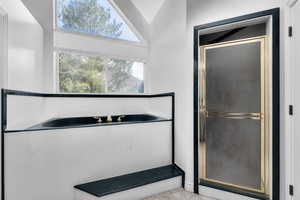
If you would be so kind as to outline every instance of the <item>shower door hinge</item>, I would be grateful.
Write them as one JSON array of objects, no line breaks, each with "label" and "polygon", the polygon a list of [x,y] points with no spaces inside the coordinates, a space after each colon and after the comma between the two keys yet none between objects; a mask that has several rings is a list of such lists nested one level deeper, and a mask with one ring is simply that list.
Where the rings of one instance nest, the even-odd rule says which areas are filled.
[{"label": "shower door hinge", "polygon": [[293,105],[289,105],[289,115],[293,115]]},{"label": "shower door hinge", "polygon": [[290,26],[288,28],[288,36],[291,37],[293,36],[293,28],[294,27]]},{"label": "shower door hinge", "polygon": [[293,185],[289,185],[289,192],[290,196],[293,196],[294,194],[294,186]]}]

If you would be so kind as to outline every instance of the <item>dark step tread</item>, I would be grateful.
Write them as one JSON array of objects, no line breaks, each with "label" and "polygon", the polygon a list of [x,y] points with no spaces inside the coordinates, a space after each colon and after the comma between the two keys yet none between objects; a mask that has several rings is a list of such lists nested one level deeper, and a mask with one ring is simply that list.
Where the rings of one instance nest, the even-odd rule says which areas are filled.
[{"label": "dark step tread", "polygon": [[142,171],[134,173],[110,178],[92,182],[78,185],[74,186],[75,188],[95,196],[100,197],[111,194],[131,189],[149,184],[168,179],[180,176],[184,176],[184,172],[180,168],[175,165],[170,165],[157,168]]}]

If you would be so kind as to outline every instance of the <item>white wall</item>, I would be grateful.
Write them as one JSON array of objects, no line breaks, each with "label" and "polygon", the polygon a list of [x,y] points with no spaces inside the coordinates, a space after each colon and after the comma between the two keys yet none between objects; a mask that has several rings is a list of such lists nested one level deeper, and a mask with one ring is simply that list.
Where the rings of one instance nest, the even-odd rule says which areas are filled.
[{"label": "white wall", "polygon": [[13,89],[38,91],[42,90],[42,80],[43,52],[43,29],[34,18],[20,0],[0,0],[0,4],[3,8],[8,14],[8,88]]},{"label": "white wall", "polygon": [[[5,42],[7,46],[7,53],[3,54],[7,57],[7,69],[3,70],[4,66],[2,64],[1,67],[0,73],[6,73],[1,79],[0,89],[3,87],[12,89],[29,90],[38,91],[42,90],[42,76],[43,54],[43,30],[20,0],[0,0],[1,12],[7,13],[8,21],[8,31],[7,29],[8,40]],[[0,45],[4,45],[2,41]]]},{"label": "white wall", "polygon": [[[283,2],[280,0],[261,0],[251,1],[229,0],[225,1],[213,0],[181,0],[175,3],[171,0],[166,0],[161,9],[152,23],[152,29],[151,46],[149,56],[150,83],[152,92],[161,91],[176,91],[176,97],[176,162],[186,171],[186,187],[189,191],[193,189],[193,26],[199,25],[224,19],[229,18],[282,6]],[[281,174],[281,182],[282,186],[281,193],[283,196],[284,178],[284,149],[282,145],[281,159],[283,164]],[[284,66],[281,64],[281,83],[284,83]],[[284,89],[282,84],[281,88],[282,94],[282,105],[284,105]],[[282,43],[284,36],[284,32],[282,27]],[[284,145],[284,136],[280,140]],[[283,44],[281,50],[283,52]],[[282,63],[284,59],[282,56]]]},{"label": "white wall", "polygon": [[54,53],[54,35],[53,31],[49,31],[45,29],[44,30],[44,53],[43,72],[43,85],[44,89],[43,92],[47,92],[51,93],[56,92],[55,88],[56,80],[56,71],[54,66],[55,62]]},{"label": "white wall", "polygon": [[0,67],[1,65],[0,72],[0,88],[7,87],[7,73],[8,75],[7,66],[7,62],[8,44],[8,17],[6,12],[0,6]]},{"label": "white wall", "polygon": [[22,133],[8,133],[6,136],[6,165],[6,194],[7,200],[74,200],[74,191],[73,186],[84,183],[153,168],[171,164],[171,122],[156,122],[158,123],[139,124],[69,129]]},{"label": "white wall", "polygon": [[175,150],[177,164],[185,169],[187,177],[186,176],[187,184],[192,183],[193,150],[192,142],[193,128],[193,117],[188,113],[192,113],[192,100],[188,96],[192,95],[193,90],[192,79],[192,66],[187,66],[186,53],[186,1],[182,0],[174,2],[173,0],[166,0],[154,19],[151,25],[151,42],[148,66],[149,83],[151,92],[165,92],[174,91],[176,94],[176,137],[175,139],[176,151]]}]

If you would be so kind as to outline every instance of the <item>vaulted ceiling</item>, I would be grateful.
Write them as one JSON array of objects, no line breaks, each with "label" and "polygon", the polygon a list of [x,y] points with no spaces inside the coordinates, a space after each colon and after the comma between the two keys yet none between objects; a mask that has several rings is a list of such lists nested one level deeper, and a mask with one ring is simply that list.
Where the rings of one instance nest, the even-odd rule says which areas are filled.
[{"label": "vaulted ceiling", "polygon": [[50,31],[53,27],[53,0],[22,0],[22,1],[27,8],[40,24],[46,29]]},{"label": "vaulted ceiling", "polygon": [[[52,29],[53,19],[53,0],[21,0],[39,22],[47,29],[51,30]],[[165,0],[130,0],[139,11],[144,17],[148,24],[150,24],[163,4]]]},{"label": "vaulted ceiling", "polygon": [[[116,3],[135,27],[143,36],[147,40],[148,31],[148,27],[151,23],[162,6],[165,0],[120,0],[122,1],[116,0],[109,0]],[[54,0],[21,0],[31,13],[42,26],[47,30],[51,32],[53,29],[54,19],[53,14]],[[125,8],[120,8],[122,6]]]},{"label": "vaulted ceiling", "polygon": [[163,4],[165,0],[131,0],[133,4],[137,7],[140,12],[144,17],[149,24],[150,24],[156,15]]}]

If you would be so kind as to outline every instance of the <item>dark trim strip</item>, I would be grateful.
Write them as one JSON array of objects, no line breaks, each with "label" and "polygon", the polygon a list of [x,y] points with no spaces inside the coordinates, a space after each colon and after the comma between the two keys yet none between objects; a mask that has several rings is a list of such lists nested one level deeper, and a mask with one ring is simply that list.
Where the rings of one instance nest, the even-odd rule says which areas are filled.
[{"label": "dark trim strip", "polygon": [[3,94],[5,93],[3,89],[1,89],[1,192],[2,190],[1,199],[4,200],[5,198],[5,139],[4,134],[7,124],[7,96]]},{"label": "dark trim strip", "polygon": [[198,146],[198,142],[199,140],[198,135],[199,129],[198,125],[199,119],[199,87],[198,83],[199,81],[198,62],[198,45],[199,43],[198,30],[194,30],[194,114],[194,141],[194,193],[200,194],[199,193],[199,185],[198,187],[199,173],[198,169],[199,167],[199,163],[198,159],[199,157],[198,150],[199,152]]},{"label": "dark trim strip", "polygon": [[172,97],[172,164],[175,164],[175,94],[173,94]]},{"label": "dark trim strip", "polygon": [[5,90],[3,89],[1,89],[1,113],[2,111],[1,116],[1,121],[2,119],[1,124],[2,130],[5,130],[7,126],[7,95],[5,94]]},{"label": "dark trim strip", "polygon": [[272,110],[273,114],[273,123],[272,121],[273,135],[272,147],[273,154],[272,167],[273,189],[272,187],[273,198],[272,200],[280,200],[280,9],[275,9],[272,15],[273,37],[272,43],[273,49],[272,61],[273,65],[272,72],[273,70],[272,78],[273,90],[272,88],[273,94],[273,106]]},{"label": "dark trim strip", "polygon": [[64,97],[69,98],[149,98],[162,97],[173,96],[175,92],[156,94],[75,94],[55,93],[40,93],[23,91],[4,89],[2,89],[4,93],[4,95],[26,96],[37,97],[53,97],[60,98]]},{"label": "dark trim strip", "polygon": [[180,168],[177,164],[173,164],[177,169],[181,171],[182,175],[182,188],[185,188],[185,171]]},{"label": "dark trim strip", "polygon": [[132,122],[128,122],[112,123],[107,123],[91,125],[74,126],[70,127],[63,127],[45,128],[28,129],[18,130],[4,130],[4,134],[15,133],[22,133],[29,132],[44,131],[57,130],[70,129],[87,128],[95,127],[108,126],[118,126],[125,125],[140,124],[144,124],[162,122],[169,122],[174,121],[171,119],[159,119],[150,121]]},{"label": "dark trim strip", "polygon": [[[198,150],[198,123],[199,119],[198,106],[199,91],[198,84],[199,79],[198,75],[199,71],[198,67],[198,59],[199,51],[198,53],[199,36],[198,34],[200,30],[206,29],[229,24],[253,19],[266,16],[271,16],[272,18],[273,33],[272,37],[273,51],[273,72],[272,76],[273,86],[273,106],[272,110],[273,114],[273,134],[272,132],[273,138],[273,150],[272,176],[273,180],[272,186],[273,196],[272,200],[279,200],[280,196],[280,8],[275,8],[273,9],[267,10],[255,13],[237,17],[223,20],[194,27],[194,192],[199,194],[199,190],[198,179],[199,181],[198,166],[199,159]],[[228,191],[230,192],[237,193],[236,191]],[[214,186],[214,188],[218,188]],[[223,188],[223,190],[227,190]]]}]

